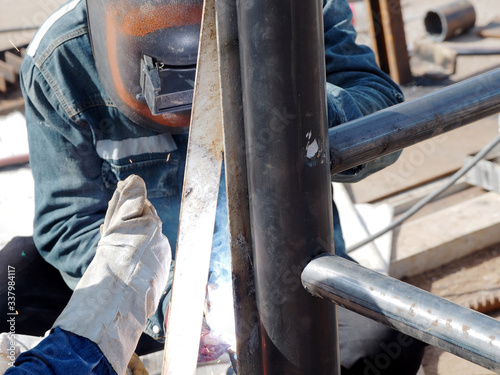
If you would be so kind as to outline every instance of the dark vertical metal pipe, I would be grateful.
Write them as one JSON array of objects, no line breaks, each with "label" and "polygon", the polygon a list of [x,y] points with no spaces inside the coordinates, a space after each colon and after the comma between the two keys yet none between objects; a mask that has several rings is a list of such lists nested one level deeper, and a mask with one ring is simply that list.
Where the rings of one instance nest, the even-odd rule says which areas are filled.
[{"label": "dark vertical metal pipe", "polygon": [[224,126],[224,140],[225,166],[231,248],[231,258],[234,302],[237,361],[237,373],[247,375],[263,375],[261,359],[261,345],[259,335],[259,323],[255,292],[252,247],[248,193],[248,187],[242,101],[241,82],[238,38],[236,0],[215,0],[219,62],[220,70],[222,115]]},{"label": "dark vertical metal pipe", "polygon": [[302,274],[303,285],[312,294],[332,301],[351,310],[385,324],[402,332],[494,371],[500,374],[500,322],[492,318],[451,302],[403,282],[367,269],[359,265],[336,256],[321,256],[310,262]]},{"label": "dark vertical metal pipe", "polygon": [[300,276],[304,267],[316,254],[333,251],[333,225],[330,183],[325,82],[324,50],[321,2],[297,0],[262,0],[248,1],[238,0],[238,23],[242,76],[243,102],[249,183],[250,208],[257,301],[260,316],[263,370],[265,374],[340,374],[335,306],[327,301],[312,297],[302,288]]}]

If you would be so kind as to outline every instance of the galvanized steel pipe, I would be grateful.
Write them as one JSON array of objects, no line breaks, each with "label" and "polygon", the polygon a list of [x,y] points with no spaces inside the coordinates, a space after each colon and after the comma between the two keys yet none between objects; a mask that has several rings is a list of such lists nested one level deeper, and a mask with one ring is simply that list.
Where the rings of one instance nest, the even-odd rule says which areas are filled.
[{"label": "galvanized steel pipe", "polygon": [[453,85],[425,96],[405,102],[333,128],[329,130],[331,169],[332,174],[357,166],[381,156],[389,154],[438,135],[500,112],[500,68]]},{"label": "galvanized steel pipe", "polygon": [[333,255],[325,255],[315,259],[306,266],[302,274],[302,285],[313,295],[327,299],[356,312],[387,325],[420,340],[441,348],[449,352],[496,372],[500,374],[500,321],[461,306],[405,283],[365,268],[355,263]]}]

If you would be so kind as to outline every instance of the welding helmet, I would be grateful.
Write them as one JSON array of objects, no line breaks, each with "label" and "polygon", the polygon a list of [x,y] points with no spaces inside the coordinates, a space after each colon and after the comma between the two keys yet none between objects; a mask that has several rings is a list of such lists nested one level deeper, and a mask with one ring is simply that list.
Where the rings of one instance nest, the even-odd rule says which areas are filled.
[{"label": "welding helmet", "polygon": [[107,94],[121,113],[139,125],[156,131],[178,133],[186,132],[189,126],[196,66],[203,0],[87,0],[87,13],[92,49],[99,77]]}]

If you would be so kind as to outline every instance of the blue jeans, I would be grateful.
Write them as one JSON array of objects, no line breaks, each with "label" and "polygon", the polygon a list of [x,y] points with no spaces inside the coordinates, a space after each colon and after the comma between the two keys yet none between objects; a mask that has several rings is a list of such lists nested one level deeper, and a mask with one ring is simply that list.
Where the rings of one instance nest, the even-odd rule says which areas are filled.
[{"label": "blue jeans", "polygon": [[59,328],[57,328],[50,335],[43,340],[34,348],[21,354],[14,363],[14,367],[9,368],[5,373],[5,375],[73,375],[116,375],[116,373],[97,345],[91,341],[85,338]]}]

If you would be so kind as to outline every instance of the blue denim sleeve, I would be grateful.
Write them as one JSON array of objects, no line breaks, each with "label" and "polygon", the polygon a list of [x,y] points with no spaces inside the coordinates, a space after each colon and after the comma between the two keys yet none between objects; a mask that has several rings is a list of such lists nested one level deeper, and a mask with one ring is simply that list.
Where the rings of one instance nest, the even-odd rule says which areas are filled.
[{"label": "blue denim sleeve", "polygon": [[[357,34],[351,23],[352,13],[348,4],[345,0],[324,0],[323,14],[324,18],[325,40],[325,51],[327,82],[328,121],[330,127],[344,123],[393,105],[402,102],[404,98],[401,90],[395,82],[378,67],[372,50],[368,47],[356,43]],[[333,176],[331,181],[342,182],[356,182],[395,162],[401,153],[397,152]]]},{"label": "blue denim sleeve", "polygon": [[76,375],[80,374],[84,375],[116,375],[116,373],[104,355],[95,343],[85,338],[59,328],[56,328],[53,332],[38,344],[35,348],[23,353],[18,357],[13,366],[6,371],[4,375],[37,375],[41,374],[48,375]]},{"label": "blue denim sleeve", "polygon": [[[103,187],[101,172],[102,161],[92,146],[92,132],[86,128],[84,123],[76,124],[67,115],[59,99],[62,89],[57,86],[57,80],[48,81],[42,75],[31,57],[26,56],[21,72],[21,86],[24,92],[25,102],[25,112],[30,152],[30,163],[35,183],[35,196],[34,241],[42,256],[61,272],[68,285],[73,288],[86,269],[93,257],[100,237],[99,229],[104,220],[107,205],[112,193]],[[64,72],[52,71],[52,76]]]}]

